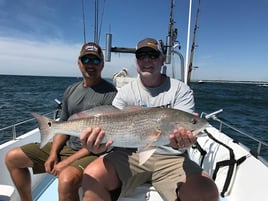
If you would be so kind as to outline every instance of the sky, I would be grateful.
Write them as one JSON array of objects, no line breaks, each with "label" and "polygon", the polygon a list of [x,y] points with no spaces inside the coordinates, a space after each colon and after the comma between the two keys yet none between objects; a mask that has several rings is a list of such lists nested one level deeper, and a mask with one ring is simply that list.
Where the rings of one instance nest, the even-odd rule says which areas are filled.
[{"label": "sky", "polygon": [[[77,66],[77,60],[81,46],[84,42],[84,36],[82,4],[83,0],[24,0],[0,0],[0,74],[56,76],[72,76],[77,77],[82,76]],[[197,33],[195,42],[197,46],[194,53],[192,79],[201,80],[224,80],[247,81],[268,81],[268,53],[267,49],[268,41],[268,0],[201,0]],[[139,40],[148,37],[165,40],[167,35],[170,12],[170,0],[99,0],[98,24],[99,36],[99,44],[105,49],[105,33],[112,33],[112,47],[129,47],[134,48]],[[181,47],[180,52],[186,58],[189,0],[175,0],[175,7],[174,14],[175,26],[178,30],[178,41]],[[127,54],[112,54],[112,62],[106,62],[102,77],[110,77],[123,68],[128,68],[130,75],[134,76],[136,72],[134,54]],[[95,14],[94,9],[94,0],[84,0],[85,12],[86,41],[94,41]],[[193,30],[198,0],[193,0],[192,9],[191,35],[193,35]]]}]

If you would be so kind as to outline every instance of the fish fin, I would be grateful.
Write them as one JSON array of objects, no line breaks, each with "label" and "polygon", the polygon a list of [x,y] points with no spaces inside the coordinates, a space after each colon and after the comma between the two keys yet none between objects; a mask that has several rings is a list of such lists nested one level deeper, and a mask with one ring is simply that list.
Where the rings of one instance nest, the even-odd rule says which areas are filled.
[{"label": "fish fin", "polygon": [[156,149],[156,147],[152,147],[150,148],[145,150],[144,148],[143,150],[138,152],[139,156],[139,165],[142,165],[152,156]]},{"label": "fish fin", "polygon": [[68,122],[70,120],[72,120],[78,119],[85,118],[93,116],[99,116],[105,113],[106,114],[115,112],[119,112],[120,110],[117,108],[111,105],[103,105],[101,106],[97,106],[93,108],[80,112],[76,113],[72,115],[68,118]]},{"label": "fish fin", "polygon": [[138,149],[139,155],[139,165],[141,165],[145,163],[151,156],[155,151],[156,149],[156,147],[151,146],[153,142],[157,141],[157,140],[161,134],[161,130],[157,129],[156,129],[150,143],[149,143],[144,147],[142,149]]},{"label": "fish fin", "polygon": [[158,139],[158,138],[161,134],[161,130],[160,129],[156,129],[155,132],[155,138]]},{"label": "fish fin", "polygon": [[53,120],[44,116],[40,115],[36,113],[32,113],[33,116],[35,117],[39,124],[39,128],[41,136],[40,147],[41,148],[43,148],[49,141],[50,140],[53,138],[53,133],[49,131],[51,130],[50,127],[50,123],[54,121]]},{"label": "fish fin", "polygon": [[140,106],[134,105],[129,105],[127,106],[121,110],[124,111],[128,111],[128,112],[140,110],[145,108]]},{"label": "fish fin", "polygon": [[150,141],[150,142],[146,144],[146,146],[141,149],[138,149],[138,151],[141,151],[151,149],[152,146],[153,148],[152,144],[157,141],[159,137],[161,134],[161,130],[157,129],[156,129],[153,134],[152,136],[151,134]]},{"label": "fish fin", "polygon": [[162,131],[159,129],[155,129],[155,131],[154,131],[152,136],[151,137],[151,143],[150,143],[146,146],[151,146],[152,143],[157,141],[160,136]]}]

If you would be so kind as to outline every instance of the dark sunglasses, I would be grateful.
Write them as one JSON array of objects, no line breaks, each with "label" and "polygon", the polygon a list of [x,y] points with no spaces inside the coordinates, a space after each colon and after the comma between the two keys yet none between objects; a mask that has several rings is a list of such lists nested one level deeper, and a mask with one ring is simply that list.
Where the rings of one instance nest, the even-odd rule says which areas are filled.
[{"label": "dark sunglasses", "polygon": [[146,58],[147,57],[151,59],[156,59],[160,57],[160,53],[155,51],[153,52],[140,52],[136,53],[136,57],[138,60],[142,60]]},{"label": "dark sunglasses", "polygon": [[83,56],[85,57],[81,57],[80,59],[83,64],[86,65],[90,63],[93,63],[95,65],[99,65],[100,63],[100,59],[98,58],[90,58]]}]

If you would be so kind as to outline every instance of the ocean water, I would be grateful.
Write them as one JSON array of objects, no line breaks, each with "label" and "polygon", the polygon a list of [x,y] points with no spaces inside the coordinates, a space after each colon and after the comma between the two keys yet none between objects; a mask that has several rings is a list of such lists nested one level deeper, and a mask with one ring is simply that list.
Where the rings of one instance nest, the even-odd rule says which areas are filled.
[{"label": "ocean water", "polygon": [[[265,142],[268,143],[268,87],[255,84],[226,83],[210,83],[200,84],[194,83],[192,87],[194,91],[196,106],[196,110],[200,113],[205,112],[210,113],[223,108],[223,112],[217,115],[218,118],[240,130]],[[257,150],[258,144],[251,140],[223,126],[223,131],[228,134],[237,141],[241,142],[253,150]],[[265,159],[268,160],[268,149],[267,147],[261,152]],[[219,124],[212,121],[209,122],[219,129]]]},{"label": "ocean water", "polygon": [[[208,82],[203,84],[194,83],[190,85],[194,91],[196,110],[200,115],[203,112],[210,113],[223,108],[223,112],[217,116],[223,120],[242,131],[260,139],[268,143],[268,87],[262,86],[255,84],[223,83],[212,83]],[[53,111],[58,106],[54,99],[62,100],[64,91],[68,85],[81,80],[81,78],[69,77],[20,76],[0,75],[0,129],[16,123],[32,118],[31,112],[35,112],[43,114]],[[234,138],[251,148],[256,150],[257,144],[238,134],[223,127],[223,130],[229,133]],[[22,127],[18,126],[16,131],[18,135],[22,134],[28,130],[37,126],[37,122],[33,121],[26,126]],[[11,139],[11,129],[4,132],[0,130],[0,143]],[[262,154],[268,161],[268,150],[263,149]],[[218,123],[209,122],[218,127]]]}]

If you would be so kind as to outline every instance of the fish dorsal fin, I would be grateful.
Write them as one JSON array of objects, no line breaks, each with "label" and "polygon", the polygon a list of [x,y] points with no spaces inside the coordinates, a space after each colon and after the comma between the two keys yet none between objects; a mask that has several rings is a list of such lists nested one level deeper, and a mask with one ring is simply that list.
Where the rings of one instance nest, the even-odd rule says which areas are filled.
[{"label": "fish dorsal fin", "polygon": [[149,149],[143,150],[138,152],[139,156],[139,165],[142,165],[152,156],[156,149],[156,147],[150,147]]},{"label": "fish dorsal fin", "polygon": [[137,111],[142,109],[146,109],[145,108],[140,106],[134,105],[129,105],[127,106],[121,110],[124,111],[129,111],[127,112],[133,111]]},{"label": "fish dorsal fin", "polygon": [[101,105],[103,106],[98,106],[91,109],[87,110],[77,113],[74,114],[69,117],[68,121],[71,120],[79,119],[84,118],[95,116],[99,116],[105,113],[106,114],[115,112],[119,112],[120,110],[117,108],[111,105]]}]

